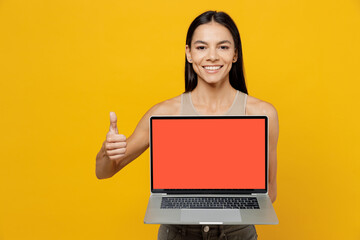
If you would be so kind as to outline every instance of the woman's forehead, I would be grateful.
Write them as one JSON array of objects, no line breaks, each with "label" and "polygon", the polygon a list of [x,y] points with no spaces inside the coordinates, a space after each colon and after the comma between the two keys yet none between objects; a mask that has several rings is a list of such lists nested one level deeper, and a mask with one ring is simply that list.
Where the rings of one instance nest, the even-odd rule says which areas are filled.
[{"label": "woman's forehead", "polygon": [[192,43],[199,41],[211,43],[216,42],[220,42],[226,40],[230,41],[232,43],[234,42],[231,34],[229,30],[224,26],[218,23],[214,22],[210,22],[210,23],[199,25],[195,30],[192,39]]}]

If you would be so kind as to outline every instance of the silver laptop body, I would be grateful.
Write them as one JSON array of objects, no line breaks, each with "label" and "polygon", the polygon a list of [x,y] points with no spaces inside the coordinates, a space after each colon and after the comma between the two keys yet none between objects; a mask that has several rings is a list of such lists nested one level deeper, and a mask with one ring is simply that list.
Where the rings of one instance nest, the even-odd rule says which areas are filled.
[{"label": "silver laptop body", "polygon": [[[151,193],[144,220],[145,224],[207,224],[225,224],[229,225],[242,224],[278,224],[278,220],[270,199],[268,193],[268,118],[264,116],[151,116],[150,121],[150,147]],[[199,199],[211,203],[208,207],[196,202]],[[230,205],[223,205],[224,200],[230,201]],[[248,201],[250,205],[242,205],[244,200]],[[234,200],[237,204],[233,205]]]}]

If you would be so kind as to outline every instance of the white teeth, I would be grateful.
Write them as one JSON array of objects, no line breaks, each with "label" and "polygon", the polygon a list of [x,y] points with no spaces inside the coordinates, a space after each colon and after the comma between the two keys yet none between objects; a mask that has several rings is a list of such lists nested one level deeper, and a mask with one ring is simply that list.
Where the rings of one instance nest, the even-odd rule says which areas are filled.
[{"label": "white teeth", "polygon": [[221,68],[221,66],[205,66],[204,68],[207,70],[217,70]]}]

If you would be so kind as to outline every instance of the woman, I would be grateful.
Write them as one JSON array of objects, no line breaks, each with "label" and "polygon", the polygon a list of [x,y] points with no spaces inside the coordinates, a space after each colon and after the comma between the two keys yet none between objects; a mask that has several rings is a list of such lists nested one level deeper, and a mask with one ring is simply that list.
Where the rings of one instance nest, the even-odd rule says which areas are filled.
[{"label": "woman", "polygon": [[[208,11],[198,16],[189,27],[186,40],[185,93],[155,105],[145,114],[138,124],[134,132],[128,139],[123,135],[118,133],[116,124],[117,120],[114,112],[110,113],[110,129],[99,153],[96,159],[96,174],[99,179],[111,177],[120,170],[144,152],[149,147],[149,117],[153,115],[267,115],[269,119],[269,194],[273,203],[276,199],[277,191],[276,175],[277,161],[278,119],[276,109],[270,104],[248,95],[243,72],[243,66],[241,42],[238,30],[232,19],[225,12]],[[177,237],[184,239],[217,239],[221,238],[228,239],[257,239],[257,234],[254,225],[222,226],[206,226],[196,225],[192,226],[160,225],[158,239],[177,239]]]}]

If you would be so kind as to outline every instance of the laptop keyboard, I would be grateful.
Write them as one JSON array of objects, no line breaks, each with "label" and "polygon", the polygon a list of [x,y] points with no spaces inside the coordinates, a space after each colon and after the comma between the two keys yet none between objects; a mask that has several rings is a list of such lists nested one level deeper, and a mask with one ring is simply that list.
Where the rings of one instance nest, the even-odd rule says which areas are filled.
[{"label": "laptop keyboard", "polygon": [[256,197],[163,197],[162,199],[161,208],[170,209],[259,209],[258,201]]}]

